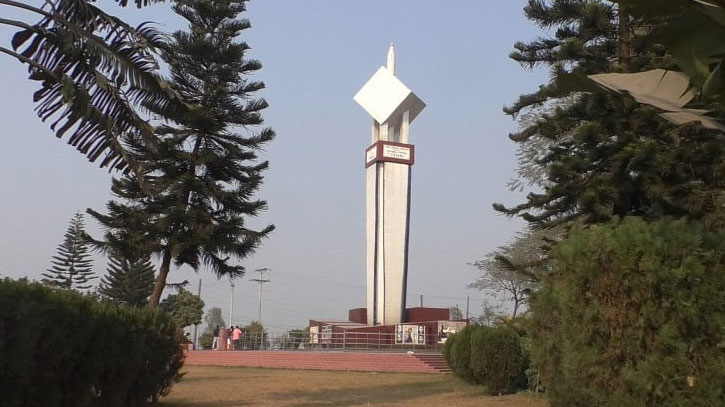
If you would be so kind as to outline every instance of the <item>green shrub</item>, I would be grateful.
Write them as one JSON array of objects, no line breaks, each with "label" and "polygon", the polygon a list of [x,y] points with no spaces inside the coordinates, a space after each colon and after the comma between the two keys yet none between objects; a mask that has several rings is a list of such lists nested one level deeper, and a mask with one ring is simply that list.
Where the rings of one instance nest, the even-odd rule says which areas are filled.
[{"label": "green shrub", "polygon": [[725,406],[725,265],[725,232],[705,232],[700,226],[682,221],[661,221],[649,224],[639,219],[631,218],[621,222],[572,231],[570,237],[553,250],[553,272],[531,300],[532,355],[536,360],[552,406],[670,407]]},{"label": "green shrub", "polygon": [[95,406],[122,407],[155,404],[158,398],[167,394],[172,384],[180,378],[179,371],[183,363],[183,352],[180,346],[180,331],[167,315],[157,310],[120,308],[108,303],[102,303],[73,291],[51,289],[41,285],[7,279],[0,282],[0,404],[4,407],[76,407]]},{"label": "green shrub", "polygon": [[211,348],[213,344],[213,334],[209,332],[205,332],[200,335],[199,339],[199,343],[202,349],[211,349]]},{"label": "green shrub", "polygon": [[301,345],[304,348],[308,347],[309,343],[309,334],[308,330],[304,329],[292,329],[286,333],[286,334],[282,339],[282,349],[299,349]]},{"label": "green shrub", "polygon": [[455,338],[450,348],[451,368],[456,375],[465,379],[465,380],[473,382],[474,378],[471,368],[471,350],[470,339],[472,331],[479,327],[473,326],[468,326],[463,329],[454,335]]},{"label": "green shrub", "polygon": [[519,336],[515,330],[508,327],[469,326],[447,339],[442,352],[453,372],[458,376],[471,383],[484,385],[491,394],[501,394],[513,392],[527,387],[527,381],[525,373],[528,366],[528,358],[522,347]]},{"label": "green shrub", "polygon": [[442,353],[446,361],[451,369],[453,369],[453,363],[452,358],[451,349],[456,340],[457,334],[453,334],[447,338],[442,348]]},{"label": "green shrub", "polygon": [[504,394],[511,393],[526,387],[526,380],[525,371],[527,367],[527,361],[523,352],[519,336],[513,329],[506,327],[494,327],[480,326],[471,333],[470,341],[471,345],[471,361],[470,366],[475,382],[484,385],[491,394]]}]

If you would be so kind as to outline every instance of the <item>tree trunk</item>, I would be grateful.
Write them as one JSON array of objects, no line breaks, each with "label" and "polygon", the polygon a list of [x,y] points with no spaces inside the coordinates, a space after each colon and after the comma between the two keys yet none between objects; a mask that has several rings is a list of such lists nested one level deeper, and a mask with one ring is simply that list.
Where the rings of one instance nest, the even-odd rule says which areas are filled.
[{"label": "tree trunk", "polygon": [[[165,251],[159,273],[156,279],[153,291],[148,303],[148,307],[153,308],[157,307],[159,305],[161,296],[166,285],[167,277],[170,269],[170,265],[172,258],[171,251],[171,247],[167,247]],[[201,137],[197,137],[192,153],[193,157],[197,158],[201,142]],[[184,203],[186,206],[185,212],[188,208],[192,193],[191,191],[187,191],[185,197]],[[195,164],[191,166],[189,173],[193,177],[195,174],[196,166]]]},{"label": "tree trunk", "polygon": [[620,4],[619,8],[618,27],[618,31],[619,37],[618,41],[619,55],[619,63],[625,73],[632,71],[631,60],[631,36],[629,20],[629,15],[624,7]]},{"label": "tree trunk", "polygon": [[148,308],[154,308],[159,305],[161,296],[165,287],[168,274],[170,269],[171,257],[171,249],[167,248],[164,254],[163,258],[162,263],[159,270],[159,274],[156,279],[153,291],[148,303]]}]

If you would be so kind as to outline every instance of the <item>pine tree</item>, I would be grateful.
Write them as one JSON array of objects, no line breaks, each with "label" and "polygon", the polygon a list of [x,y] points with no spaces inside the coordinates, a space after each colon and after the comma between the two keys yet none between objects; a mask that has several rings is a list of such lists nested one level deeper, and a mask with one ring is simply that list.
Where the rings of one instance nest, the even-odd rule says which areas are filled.
[{"label": "pine tree", "polygon": [[84,228],[84,220],[82,214],[76,213],[71,220],[63,241],[57,248],[57,254],[51,258],[51,266],[43,276],[42,283],[55,287],[63,289],[68,289],[85,290],[90,288],[90,281],[97,278],[92,270],[92,264],[88,250],[88,244],[84,238],[85,233]]},{"label": "pine tree", "polygon": [[154,268],[148,256],[144,258],[130,259],[119,254],[114,253],[110,257],[107,269],[108,274],[102,279],[99,289],[100,293],[115,303],[122,305],[133,307],[142,307],[146,305],[153,289],[155,274]]},{"label": "pine tree", "polygon": [[[235,41],[242,31],[250,27],[249,21],[239,17],[245,10],[246,0],[213,1],[201,0],[177,0],[172,9],[189,22],[189,30],[176,32],[161,57],[169,64],[172,87],[190,104],[185,111],[169,112],[166,106],[147,105],[149,109],[160,114],[175,116],[176,125],[161,125],[155,129],[160,141],[152,150],[140,140],[129,138],[126,143],[133,149],[138,161],[144,163],[145,174],[142,180],[133,175],[113,181],[112,192],[123,201],[112,201],[107,204],[108,215],[88,210],[106,229],[105,240],[95,242],[105,249],[125,250],[132,246],[160,256],[161,263],[149,305],[157,306],[173,262],[176,266],[187,265],[196,270],[205,265],[219,276],[237,277],[244,274],[244,266],[229,263],[232,258],[239,260],[246,258],[274,228],[272,224],[259,230],[250,229],[245,222],[247,218],[256,216],[266,208],[266,202],[252,197],[262,183],[262,172],[269,166],[266,161],[258,162],[257,151],[275,136],[270,128],[255,130],[263,121],[260,111],[267,107],[266,100],[254,98],[255,92],[264,88],[264,83],[245,78],[261,68],[261,62],[244,58],[249,45]],[[149,197],[147,190],[155,191]]]},{"label": "pine tree", "polygon": [[722,194],[717,193],[725,186],[724,170],[725,147],[722,134],[704,129],[695,124],[674,126],[658,116],[658,109],[636,103],[626,95],[575,92],[570,85],[572,76],[612,72],[634,72],[656,68],[676,68],[664,47],[655,43],[650,33],[658,21],[644,18],[632,19],[614,2],[598,0],[530,0],[524,11],[528,18],[543,28],[554,31],[554,36],[527,43],[517,43],[511,57],[525,67],[546,66],[552,70],[551,81],[534,93],[522,96],[504,111],[515,117],[524,112],[534,116],[520,131],[509,137],[519,145],[519,155],[524,158],[519,174],[535,174],[534,178],[512,183],[517,187],[530,183],[535,183],[538,189],[528,195],[525,202],[510,208],[497,204],[493,208],[512,216],[520,216],[535,227],[551,227],[561,224],[605,222],[616,217],[633,215],[653,219],[668,216],[693,218],[713,227],[725,225]]}]

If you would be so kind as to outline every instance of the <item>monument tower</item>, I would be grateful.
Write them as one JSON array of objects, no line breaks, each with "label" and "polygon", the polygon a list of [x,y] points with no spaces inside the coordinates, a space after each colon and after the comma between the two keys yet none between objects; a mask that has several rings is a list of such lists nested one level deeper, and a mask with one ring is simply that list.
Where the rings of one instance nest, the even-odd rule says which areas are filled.
[{"label": "monument tower", "polygon": [[390,44],[387,57],[387,66],[381,66],[353,98],[373,117],[371,145],[365,151],[366,183],[366,247],[367,291],[367,325],[394,325],[405,321],[409,228],[411,167],[414,162],[414,146],[409,143],[409,125],[425,107],[425,103],[420,99],[395,76],[395,57],[393,44]]}]

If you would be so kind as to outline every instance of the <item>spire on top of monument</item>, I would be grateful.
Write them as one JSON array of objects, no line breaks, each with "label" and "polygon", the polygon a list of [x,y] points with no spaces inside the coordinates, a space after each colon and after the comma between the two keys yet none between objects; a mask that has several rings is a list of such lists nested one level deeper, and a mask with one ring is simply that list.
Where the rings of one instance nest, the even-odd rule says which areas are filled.
[{"label": "spire on top of monument", "polygon": [[394,76],[395,72],[395,54],[394,45],[392,42],[389,47],[389,48],[387,56],[387,68]]}]

